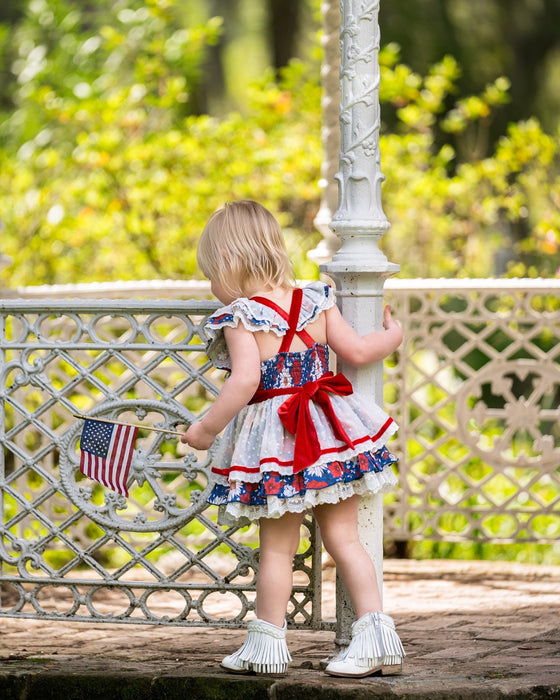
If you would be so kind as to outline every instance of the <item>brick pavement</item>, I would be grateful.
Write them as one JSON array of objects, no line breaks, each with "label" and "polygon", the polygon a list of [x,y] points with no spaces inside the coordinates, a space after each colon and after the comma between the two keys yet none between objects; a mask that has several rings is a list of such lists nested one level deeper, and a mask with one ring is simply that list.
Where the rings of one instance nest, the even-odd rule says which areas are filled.
[{"label": "brick pavement", "polygon": [[[285,679],[229,676],[218,667],[219,660],[242,643],[245,631],[195,628],[161,627],[2,619],[0,648],[0,700],[109,700],[240,699],[287,699],[394,698],[441,700],[480,700],[502,698],[560,698],[560,568],[485,562],[421,561],[389,560],[385,562],[385,610],[393,616],[408,654],[402,677],[372,677],[356,680],[327,677],[320,671],[320,663],[333,651],[333,633],[289,631],[288,641],[294,661]],[[332,613],[334,600],[333,570],[327,570],[325,578],[325,613]]]}]

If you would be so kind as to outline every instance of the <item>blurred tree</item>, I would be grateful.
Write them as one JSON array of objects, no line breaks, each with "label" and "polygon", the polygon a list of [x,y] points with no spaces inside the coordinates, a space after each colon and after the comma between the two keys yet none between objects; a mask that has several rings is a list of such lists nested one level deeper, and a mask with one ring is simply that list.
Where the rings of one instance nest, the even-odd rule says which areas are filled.
[{"label": "blurred tree", "polygon": [[[318,242],[312,222],[318,207],[320,167],[320,89],[317,72],[295,61],[282,70],[279,81],[272,69],[248,90],[252,100],[247,116],[234,112],[222,118],[172,115],[177,91],[186,90],[181,80],[177,84],[166,61],[164,41],[157,52],[139,58],[130,86],[110,83],[106,92],[57,97],[52,88],[39,85],[28,95],[32,103],[45,103],[56,140],[37,138],[20,146],[18,159],[0,152],[0,194],[4,225],[2,248],[15,262],[1,274],[9,285],[145,278],[186,278],[198,276],[195,260],[196,241],[209,214],[226,200],[248,197],[260,200],[280,216],[299,277],[316,276],[318,268],[304,258],[306,251]],[[460,98],[449,111],[444,105],[454,91],[460,68],[450,57],[433,66],[423,78],[401,63],[394,47],[382,50],[381,102],[395,106],[399,128],[381,135],[380,145],[385,175],[384,206],[392,227],[383,242],[390,258],[400,260],[404,276],[492,276],[495,258],[509,244],[515,273],[554,275],[560,264],[560,172],[560,138],[547,136],[536,120],[513,125],[493,155],[461,162],[451,145],[437,146],[435,132],[446,129],[462,139],[504,101],[507,85],[498,80],[479,95]],[[520,227],[528,234],[518,245],[508,233]],[[163,89],[144,92],[154,73]],[[118,28],[124,41],[129,34],[127,25]],[[122,39],[110,36],[120,46]]]},{"label": "blurred tree", "polygon": [[462,93],[475,93],[483,89],[485,85],[503,74],[511,81],[511,101],[496,117],[491,129],[492,140],[504,133],[509,122],[538,116],[548,130],[553,131],[559,123],[560,105],[560,94],[553,84],[557,86],[560,67],[560,2],[555,0],[432,0],[393,0],[380,3],[380,25],[383,44],[394,42],[401,46],[403,59],[416,72],[425,73],[430,65],[442,59],[446,55],[454,55],[462,69],[462,75],[457,85]]},{"label": "blurred tree", "polygon": [[268,12],[268,31],[270,44],[272,52],[272,65],[277,70],[287,65],[291,59],[297,55],[297,43],[302,15],[302,0],[267,0]]},{"label": "blurred tree", "polygon": [[317,173],[320,167],[320,86],[302,64],[292,64],[277,81],[272,71],[251,89],[252,103],[249,117],[234,113],[221,120],[203,115],[169,121],[166,114],[177,89],[184,89],[165,74],[165,62],[160,55],[158,72],[165,88],[147,97],[140,71],[149,66],[148,78],[156,67],[150,62],[139,61],[133,85],[112,87],[104,95],[90,94],[57,98],[49,87],[49,122],[66,126],[66,130],[53,129],[54,139],[35,138],[20,147],[17,159],[0,150],[0,205],[4,226],[1,249],[15,261],[3,276],[9,285],[101,280],[198,277],[195,259],[196,241],[209,215],[226,200],[251,197],[270,207],[280,217],[299,275],[310,278],[317,268],[305,260],[305,251],[317,242],[317,233],[303,239],[299,231],[313,232],[313,219],[318,197]]},{"label": "blurred tree", "polygon": [[[183,28],[174,3],[158,0],[96,0],[93,4],[77,4],[71,0],[31,0],[25,18],[14,31],[11,40],[18,56],[11,66],[14,77],[12,95],[13,107],[0,129],[0,143],[31,149],[38,143],[46,145],[52,142],[63,148],[71,142],[71,131],[80,128],[80,119],[71,119],[73,106],[86,99],[123,100],[126,92],[136,95],[136,99],[151,105],[145,127],[160,128],[170,125],[191,112],[191,88],[198,83],[205,48],[217,42],[221,22],[215,18],[204,24]],[[68,104],[68,112],[60,110],[63,100]]]},{"label": "blurred tree", "polygon": [[[200,79],[207,50],[218,40],[223,24],[215,17],[192,21],[185,29],[184,4],[168,0],[100,0],[87,6],[105,9],[92,15],[68,0],[31,0],[25,18],[13,33],[14,108],[0,129],[0,205],[3,220],[2,251],[15,261],[1,276],[10,285],[80,281],[197,276],[194,248],[203,224],[213,209],[228,199],[252,196],[280,215],[301,278],[317,274],[317,267],[305,260],[305,252],[316,243],[313,221],[319,201],[321,111],[318,63],[292,60],[287,68],[260,70],[260,78],[243,88],[249,102],[243,114],[233,110],[215,117],[193,114],[193,94]],[[509,80],[499,77],[474,94],[459,92],[461,68],[449,55],[419,74],[402,62],[398,47],[390,43],[381,51],[383,115],[393,109],[394,126],[384,125],[380,146],[385,175],[384,206],[393,228],[383,241],[391,259],[398,259],[406,276],[487,276],[499,272],[554,275],[560,266],[560,133],[548,135],[536,118],[511,124],[496,145],[486,139],[490,122],[507,99]],[[254,7],[253,0],[243,0],[242,7]]]},{"label": "blurred tree", "polygon": [[14,47],[10,39],[12,31],[25,16],[25,5],[18,0],[5,0],[0,5],[0,111],[11,108],[12,104],[11,96],[13,84],[13,76],[10,67],[15,58]]},{"label": "blurred tree", "polygon": [[[237,23],[238,15],[238,0],[207,0],[202,11],[200,6],[195,13],[187,11],[185,17],[187,26],[192,26],[193,21],[199,23],[205,22],[214,17],[221,17],[221,27],[220,36],[207,49],[201,65],[201,79],[192,86],[192,100],[193,114],[212,113],[221,110],[228,101],[227,71],[224,65],[223,48],[230,40],[232,29]],[[192,1],[185,4],[189,7],[193,5]]]},{"label": "blurred tree", "polygon": [[25,5],[18,0],[4,0],[0,7],[0,23],[10,23],[12,26],[24,16],[25,12]]},{"label": "blurred tree", "polygon": [[[277,73],[294,58],[309,59],[309,34],[318,30],[320,22],[314,16],[319,0],[267,0],[263,3],[259,0],[208,0],[204,4],[198,0],[185,0],[187,21],[205,21],[217,15],[223,19],[223,27],[220,39],[208,52],[204,72],[205,78],[197,88],[199,113],[225,113],[229,108],[246,106],[246,84],[272,65]],[[310,42],[315,44],[313,37]]]}]

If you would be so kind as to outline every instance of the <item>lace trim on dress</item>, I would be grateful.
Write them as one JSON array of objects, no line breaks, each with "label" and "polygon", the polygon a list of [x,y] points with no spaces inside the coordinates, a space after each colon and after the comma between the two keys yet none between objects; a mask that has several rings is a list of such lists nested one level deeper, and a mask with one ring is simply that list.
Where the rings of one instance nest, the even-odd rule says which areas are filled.
[{"label": "lace trim on dress", "polygon": [[288,512],[302,513],[320,504],[336,503],[356,495],[383,493],[393,490],[397,483],[397,479],[391,468],[378,472],[371,472],[363,475],[361,479],[349,482],[339,482],[329,487],[319,490],[308,490],[304,495],[287,498],[269,497],[266,504],[261,506],[250,506],[235,501],[219,507],[218,523],[221,525],[246,526],[262,517],[269,518],[278,518]]}]

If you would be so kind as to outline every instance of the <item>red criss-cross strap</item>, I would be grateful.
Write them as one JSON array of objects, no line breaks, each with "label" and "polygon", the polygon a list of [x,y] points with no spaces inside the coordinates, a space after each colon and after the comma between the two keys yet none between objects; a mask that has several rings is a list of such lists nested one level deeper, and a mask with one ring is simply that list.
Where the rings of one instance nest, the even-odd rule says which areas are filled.
[{"label": "red criss-cross strap", "polygon": [[288,322],[288,330],[284,336],[282,342],[279,352],[285,352],[289,351],[294,335],[297,335],[309,348],[316,343],[309,333],[303,329],[298,332],[297,328],[303,295],[301,288],[295,288],[293,294],[289,314],[283,309],[271,300],[264,297],[257,296],[251,297],[251,300],[261,303],[277,312],[282,318]]},{"label": "red criss-cross strap", "polygon": [[297,288],[293,291],[288,320],[288,330],[283,339],[279,352],[289,352],[293,338],[296,332],[300,313],[303,294],[301,288]]},{"label": "red criss-cross strap", "polygon": [[[327,372],[317,380],[309,382],[301,386],[285,387],[258,390],[249,403],[258,403],[279,395],[290,395],[278,409],[278,415],[285,429],[295,437],[293,472],[298,472],[315,463],[321,455],[321,448],[316,428],[310,413],[309,405],[311,401],[321,406],[332,428],[334,435],[349,448],[356,447],[338,418],[332,405],[329,394],[345,396],[353,393],[352,385],[344,375]],[[278,352],[288,352],[295,334],[310,348],[316,343],[306,330],[297,331],[297,326],[302,303],[303,293],[300,288],[296,288],[293,293],[289,313],[267,298],[255,296],[250,298],[275,310],[288,324],[288,328]]]}]

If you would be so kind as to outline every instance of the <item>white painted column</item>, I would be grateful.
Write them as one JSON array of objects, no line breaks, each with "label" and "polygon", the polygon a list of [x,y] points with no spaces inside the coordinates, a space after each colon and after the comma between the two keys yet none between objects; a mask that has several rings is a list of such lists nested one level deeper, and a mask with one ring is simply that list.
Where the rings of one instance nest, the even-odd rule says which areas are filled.
[{"label": "white painted column", "polygon": [[[338,174],[338,205],[331,226],[342,241],[341,247],[321,269],[336,281],[338,302],[344,317],[358,333],[363,334],[382,327],[384,280],[399,270],[399,266],[389,262],[378,246],[378,242],[390,226],[381,205],[381,187],[383,179],[379,147],[380,114],[379,93],[380,72],[378,58],[380,35],[378,22],[379,0],[341,0],[342,19],[340,35],[341,57],[340,84],[340,115],[341,143]],[[382,496],[361,498],[359,513],[360,538],[375,563],[380,589],[382,589],[383,527]],[[357,369],[343,364],[339,367],[352,382],[356,389],[382,406],[383,400],[383,366],[379,363],[371,367]],[[340,582],[337,591],[337,646],[347,645],[354,614],[348,595]]]},{"label": "white painted column", "polygon": [[339,116],[340,94],[339,76],[340,68],[340,29],[341,23],[340,0],[323,0],[321,5],[323,58],[321,72],[322,94],[321,104],[322,112],[322,129],[321,133],[322,151],[321,177],[320,184],[322,192],[320,208],[314,220],[315,226],[323,237],[316,248],[308,253],[309,258],[319,264],[327,263],[341,246],[341,240],[330,227],[332,218],[337,207],[338,189],[335,177],[339,164],[340,142],[340,129]]}]

